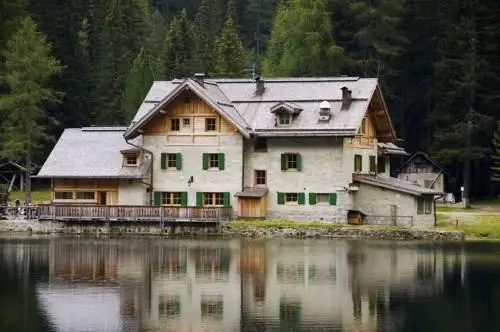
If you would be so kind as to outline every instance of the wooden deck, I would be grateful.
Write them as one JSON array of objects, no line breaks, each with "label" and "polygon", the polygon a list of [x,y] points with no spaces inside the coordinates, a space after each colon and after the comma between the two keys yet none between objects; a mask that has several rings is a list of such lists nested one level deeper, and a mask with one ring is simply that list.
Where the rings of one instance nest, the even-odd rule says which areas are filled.
[{"label": "wooden deck", "polygon": [[41,221],[73,221],[86,222],[95,221],[107,223],[116,222],[124,223],[131,222],[158,223],[162,225],[167,224],[190,223],[219,223],[232,219],[232,207],[178,207],[156,206],[111,206],[89,205],[39,205],[30,209],[37,209],[30,214],[35,214],[37,219]]}]

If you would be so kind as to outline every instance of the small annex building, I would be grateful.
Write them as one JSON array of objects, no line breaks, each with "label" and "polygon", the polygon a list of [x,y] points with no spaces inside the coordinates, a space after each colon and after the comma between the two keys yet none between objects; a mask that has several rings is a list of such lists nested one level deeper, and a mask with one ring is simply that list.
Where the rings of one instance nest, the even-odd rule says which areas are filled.
[{"label": "small annex building", "polygon": [[408,154],[395,144],[396,135],[377,79],[352,77],[225,79],[207,79],[201,74],[192,78],[154,83],[131,123],[126,127],[105,127],[71,128],[65,130],[36,177],[52,179],[53,204],[150,205],[185,208],[231,208],[233,218],[302,220],[347,222],[349,211],[359,211],[367,223],[426,225],[434,223],[434,196],[443,194],[437,189],[429,189],[417,184],[390,177],[392,158]]}]

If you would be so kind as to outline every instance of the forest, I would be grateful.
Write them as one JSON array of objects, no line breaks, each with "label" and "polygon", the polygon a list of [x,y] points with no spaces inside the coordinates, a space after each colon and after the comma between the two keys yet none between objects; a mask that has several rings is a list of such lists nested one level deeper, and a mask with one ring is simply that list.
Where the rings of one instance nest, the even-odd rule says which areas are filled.
[{"label": "forest", "polygon": [[423,151],[428,153],[449,172],[457,195],[465,182],[467,197],[480,198],[500,193],[500,27],[500,3],[496,0],[14,0],[0,0],[0,158],[13,160],[34,169],[42,164],[64,127],[127,125],[144,97],[153,81],[186,77],[200,71],[211,77],[251,77],[255,72],[265,77],[348,75],[379,78],[399,139],[398,143],[410,152]]}]

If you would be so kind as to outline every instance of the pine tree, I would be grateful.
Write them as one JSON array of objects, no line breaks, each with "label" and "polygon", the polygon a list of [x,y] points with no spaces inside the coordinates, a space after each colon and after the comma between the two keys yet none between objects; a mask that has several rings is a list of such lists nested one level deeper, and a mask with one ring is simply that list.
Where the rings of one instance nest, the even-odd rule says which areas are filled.
[{"label": "pine tree", "polygon": [[193,47],[194,45],[192,28],[187,16],[186,10],[182,10],[180,16],[173,19],[169,27],[166,38],[165,47],[166,51],[165,56],[165,60],[166,76],[171,79],[174,78],[181,78],[191,76],[193,69]]},{"label": "pine tree", "polygon": [[26,4],[26,0],[0,0],[0,49],[3,49],[12,32],[17,28],[20,19],[25,13]]},{"label": "pine tree", "polygon": [[266,58],[264,65],[264,74],[272,76],[321,76],[338,74],[343,66],[344,62],[343,50],[335,44],[332,35],[332,29],[329,16],[326,10],[326,0],[291,0],[279,8],[273,25]]},{"label": "pine tree", "polygon": [[194,55],[193,58],[195,61],[194,66],[195,72],[203,72],[208,75],[214,71],[215,66],[214,62],[215,50],[215,40],[217,40],[213,37],[218,35],[221,29],[223,20],[222,9],[221,4],[219,0],[202,0],[198,8],[193,25],[193,29],[195,41]]},{"label": "pine tree", "polygon": [[245,74],[247,63],[246,53],[241,40],[233,24],[233,19],[231,13],[229,13],[221,36],[216,39],[216,53],[215,57],[216,75],[222,77],[241,77]]},{"label": "pine tree", "polygon": [[[2,80],[9,88],[9,93],[0,96],[0,111],[5,115],[5,121],[2,125],[3,141],[1,153],[3,157],[19,162],[27,167],[27,174],[30,174],[32,167],[32,159],[36,151],[40,151],[43,144],[52,139],[48,125],[54,120],[48,115],[45,108],[48,103],[56,103],[60,101],[61,94],[47,87],[48,81],[62,70],[59,61],[50,55],[50,47],[44,36],[37,31],[37,26],[30,17],[26,17],[22,21],[18,30],[7,43],[7,47],[3,54],[5,58],[5,69]],[[27,175],[26,194],[26,202],[30,204],[30,177]]]},{"label": "pine tree", "polygon": [[148,60],[151,66],[151,70],[155,80],[163,79],[165,71],[164,66],[165,47],[164,43],[166,31],[165,23],[161,15],[157,10],[150,15],[148,20],[147,33],[144,43],[144,48],[145,56]]},{"label": "pine tree", "polygon": [[491,157],[493,162],[493,164],[491,168],[491,180],[494,182],[500,182],[500,122],[499,122],[497,131],[494,133],[493,144],[494,149]]},{"label": "pine tree", "polygon": [[127,76],[125,84],[123,102],[122,108],[124,111],[127,121],[132,120],[139,107],[147,94],[155,78],[155,74],[153,71],[154,64],[151,63],[151,58],[146,53],[144,49],[141,49],[133,64],[132,68]]}]

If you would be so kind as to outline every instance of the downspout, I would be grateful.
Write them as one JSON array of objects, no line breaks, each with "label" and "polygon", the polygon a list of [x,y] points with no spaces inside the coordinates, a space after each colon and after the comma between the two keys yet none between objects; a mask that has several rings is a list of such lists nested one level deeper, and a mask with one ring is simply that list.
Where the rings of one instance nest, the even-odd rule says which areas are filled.
[{"label": "downspout", "polygon": [[153,153],[151,151],[144,148],[140,146],[134,144],[129,141],[130,140],[125,139],[126,143],[144,152],[149,154],[151,158],[150,168],[150,172],[149,195],[149,205],[152,205],[153,201],[153,173],[154,157]]}]

